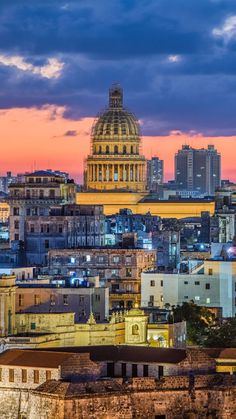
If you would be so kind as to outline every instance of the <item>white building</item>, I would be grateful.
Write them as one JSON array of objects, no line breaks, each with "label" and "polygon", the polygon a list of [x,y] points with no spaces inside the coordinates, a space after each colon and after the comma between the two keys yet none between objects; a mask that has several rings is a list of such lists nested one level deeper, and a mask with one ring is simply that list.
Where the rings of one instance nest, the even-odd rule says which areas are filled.
[{"label": "white building", "polygon": [[142,273],[141,280],[141,307],[150,307],[150,306],[163,308],[166,304],[175,305],[180,305],[184,302],[188,302],[192,300],[197,304],[211,308],[221,308],[223,317],[234,317],[236,314],[236,261],[222,261],[211,260],[203,262],[202,266],[198,268],[190,274],[186,274],[174,273],[170,274],[162,273]]}]

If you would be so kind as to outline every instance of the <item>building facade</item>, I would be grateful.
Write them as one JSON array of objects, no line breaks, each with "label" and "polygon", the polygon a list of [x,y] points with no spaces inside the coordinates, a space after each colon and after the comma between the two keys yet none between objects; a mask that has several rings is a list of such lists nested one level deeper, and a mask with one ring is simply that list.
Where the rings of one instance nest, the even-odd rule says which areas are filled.
[{"label": "building facade", "polygon": [[69,203],[74,203],[75,199],[76,187],[73,181],[66,180],[64,176],[55,174],[50,171],[37,171],[30,174],[26,174],[21,181],[17,183],[13,183],[9,185],[9,195],[8,200],[10,207],[10,242],[17,241],[25,242],[25,235],[26,231],[25,227],[26,217],[31,216],[48,216],[51,207]]},{"label": "building facade", "polygon": [[184,302],[194,301],[194,303],[212,309],[217,309],[221,313],[223,317],[234,317],[236,313],[236,308],[235,304],[236,298],[236,262],[226,261],[209,260],[203,261],[201,265],[197,265],[195,270],[188,274],[172,273],[173,274],[159,273],[142,273],[141,278],[141,307],[157,307],[164,308],[165,304],[176,305],[180,305]]},{"label": "building facade", "polygon": [[149,160],[147,160],[147,187],[150,192],[154,193],[158,193],[159,191],[159,186],[163,184],[164,178],[164,164],[163,160],[159,159],[159,157],[153,157]]},{"label": "building facade", "polygon": [[101,284],[108,285],[110,289],[110,308],[131,308],[136,301],[140,302],[140,298],[141,272],[145,270],[154,269],[156,266],[156,251],[145,249],[126,249],[112,248],[86,249],[80,248],[77,249],[49,250],[49,270],[52,275],[65,275],[80,277],[82,278],[89,275],[94,276],[99,276]]},{"label": "building facade", "polygon": [[178,151],[175,156],[175,180],[181,189],[189,191],[198,191],[199,195],[208,195],[213,196],[215,192],[216,188],[220,186],[221,178],[221,157],[213,145],[208,145],[208,149],[195,149],[187,145],[183,145],[181,150]]}]

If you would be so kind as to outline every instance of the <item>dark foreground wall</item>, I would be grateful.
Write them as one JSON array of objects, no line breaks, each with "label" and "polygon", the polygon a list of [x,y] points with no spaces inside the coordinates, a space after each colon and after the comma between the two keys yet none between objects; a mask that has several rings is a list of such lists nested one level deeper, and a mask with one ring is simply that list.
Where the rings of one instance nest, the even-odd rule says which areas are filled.
[{"label": "dark foreground wall", "polygon": [[149,378],[140,378],[132,379],[125,383],[120,379],[105,380],[87,383],[73,383],[54,381],[47,382],[31,392],[22,394],[18,391],[0,391],[1,419],[17,419],[20,412],[22,418],[33,419],[37,418],[52,419],[114,419],[145,418],[158,419],[159,416],[168,419],[176,418],[180,419],[207,418],[227,419],[236,418],[236,376],[207,375],[207,376],[196,376],[194,380],[185,376],[173,377],[167,377],[158,382]]}]

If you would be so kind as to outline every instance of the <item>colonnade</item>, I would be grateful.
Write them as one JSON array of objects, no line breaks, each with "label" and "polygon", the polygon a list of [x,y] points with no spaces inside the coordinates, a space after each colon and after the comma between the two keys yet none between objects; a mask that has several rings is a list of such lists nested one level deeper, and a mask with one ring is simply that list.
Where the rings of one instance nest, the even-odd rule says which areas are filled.
[{"label": "colonnade", "polygon": [[104,163],[100,164],[96,163],[89,163],[87,170],[87,181],[90,182],[100,182],[98,181],[105,182],[145,182],[146,174],[146,167],[145,163],[131,163],[133,164],[128,163],[122,164]]}]

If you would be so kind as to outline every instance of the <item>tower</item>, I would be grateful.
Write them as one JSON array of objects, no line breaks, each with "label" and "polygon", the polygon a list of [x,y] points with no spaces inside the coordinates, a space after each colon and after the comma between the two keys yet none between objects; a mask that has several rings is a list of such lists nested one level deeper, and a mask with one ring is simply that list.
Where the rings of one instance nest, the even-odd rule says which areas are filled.
[{"label": "tower", "polygon": [[87,190],[124,190],[138,192],[143,192],[146,188],[146,161],[144,156],[140,154],[141,135],[138,122],[134,115],[128,111],[123,106],[123,91],[121,86],[114,84],[109,91],[109,106],[97,119],[94,124],[92,131],[91,146],[91,154],[87,157],[86,186]]}]

